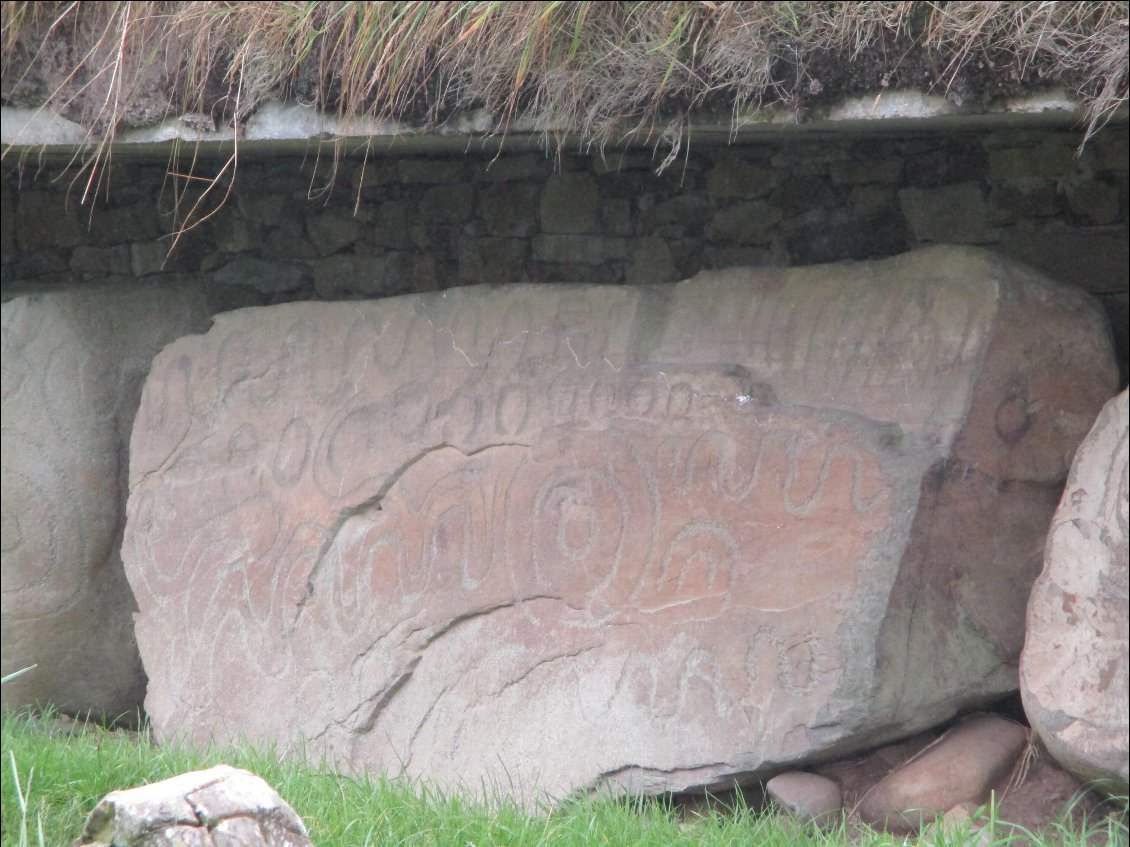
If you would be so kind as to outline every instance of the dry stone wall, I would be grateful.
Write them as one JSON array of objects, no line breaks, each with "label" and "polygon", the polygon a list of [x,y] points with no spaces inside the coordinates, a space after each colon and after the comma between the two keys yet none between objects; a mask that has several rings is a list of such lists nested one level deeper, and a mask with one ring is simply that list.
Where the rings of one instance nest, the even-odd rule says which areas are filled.
[{"label": "dry stone wall", "polygon": [[[1128,316],[1127,127],[1104,128],[1077,157],[1079,132],[1019,131],[856,138],[795,136],[730,147],[696,145],[658,177],[648,150],[549,158],[539,153],[465,153],[430,158],[380,153],[365,163],[344,157],[333,170],[333,155],[241,161],[229,203],[203,227],[185,237],[170,261],[165,261],[177,193],[160,163],[114,166],[109,199],[100,198],[93,213],[52,169],[8,166],[3,183],[3,284],[5,292],[107,277],[189,277],[222,290],[241,288],[264,304],[290,300],[363,298],[481,283],[526,282],[653,283],[688,278],[701,270],[738,266],[791,266],[892,255],[923,244],[948,243],[986,245],[1100,297],[1111,319],[1125,384]],[[182,209],[193,201],[193,183],[178,187]],[[202,176],[219,170],[215,162],[197,165]]]}]

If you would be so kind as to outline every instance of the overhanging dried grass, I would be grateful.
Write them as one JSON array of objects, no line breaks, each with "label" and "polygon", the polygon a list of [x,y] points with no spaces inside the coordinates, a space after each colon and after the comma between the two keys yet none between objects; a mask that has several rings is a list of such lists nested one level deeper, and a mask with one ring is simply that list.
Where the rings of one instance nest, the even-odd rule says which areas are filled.
[{"label": "overhanging dried grass", "polygon": [[266,97],[296,98],[342,115],[412,120],[433,127],[455,110],[484,106],[501,132],[520,114],[561,126],[585,139],[602,140],[626,126],[652,127],[711,103],[735,108],[783,102],[800,108],[816,98],[884,87],[985,89],[982,94],[1044,82],[1064,83],[1076,90],[1093,125],[1127,99],[1127,2],[731,2],[11,2],[2,2],[3,99],[55,108],[104,134],[176,113],[195,111],[238,125]]},{"label": "overhanging dried grass", "polygon": [[600,144],[624,133],[678,143],[679,131],[702,109],[730,109],[736,119],[745,108],[786,103],[801,115],[811,102],[890,87],[943,91],[953,99],[985,98],[1054,82],[1074,90],[1087,110],[1088,136],[1128,97],[1127,2],[497,2],[17,2],[2,2],[3,102],[50,107],[89,127],[102,152],[120,129],[190,112],[237,129],[266,97],[300,100],[348,119],[360,116],[409,121],[429,129],[457,111],[485,107],[495,133],[505,133],[519,116],[566,129],[584,142]]}]

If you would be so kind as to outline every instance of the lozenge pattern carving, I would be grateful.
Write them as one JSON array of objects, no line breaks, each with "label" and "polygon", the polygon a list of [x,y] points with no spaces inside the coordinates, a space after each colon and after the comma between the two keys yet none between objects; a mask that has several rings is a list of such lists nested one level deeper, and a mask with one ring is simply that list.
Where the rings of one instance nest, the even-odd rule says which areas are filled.
[{"label": "lozenge pattern carving", "polygon": [[[982,560],[1009,570],[987,539],[953,537],[954,516],[940,515],[955,443],[968,467],[994,468],[1026,444],[961,439],[983,370],[1006,369],[987,352],[1000,305],[998,280],[978,278],[990,264],[981,254],[948,268],[927,257],[845,269],[726,274],[656,289],[527,286],[453,291],[366,303],[295,304],[220,316],[209,335],[175,343],[159,357],[135,424],[125,561],[138,604],[137,634],[151,681],[146,707],[163,735],[253,736],[298,743],[345,766],[400,772],[474,790],[499,780],[563,795],[598,784],[677,791],[855,744],[935,718],[948,707],[914,702],[921,685],[898,678],[925,637],[924,666],[955,673],[954,644],[983,651],[961,684],[969,698],[996,696],[1013,683],[1008,657],[990,656],[974,620],[957,636],[911,629],[943,619],[933,608],[910,620],[890,599],[950,588],[950,551],[964,544],[962,591],[976,590]],[[1033,301],[1061,316],[1072,313],[1041,287]],[[887,698],[877,712],[863,707],[877,692]],[[1047,327],[1043,313],[1015,324]],[[1026,527],[1040,522],[1010,504]],[[987,385],[1016,382],[994,371]],[[994,410],[1003,398],[980,389]],[[989,497],[1024,490],[1000,485]]]},{"label": "lozenge pattern carving", "polygon": [[[818,604],[828,612],[821,636],[784,627],[798,645],[834,637],[838,599],[859,577],[838,564],[865,556],[887,529],[891,505],[877,441],[831,419],[788,411],[742,367],[640,361],[611,330],[574,337],[553,327],[596,321],[578,298],[565,298],[551,319],[530,330],[531,311],[512,306],[491,334],[480,309],[461,310],[455,325],[439,327],[435,316],[413,314],[401,323],[361,311],[342,333],[328,331],[316,317],[297,317],[265,346],[253,326],[227,332],[212,346],[216,357],[169,353],[168,379],[151,384],[136,425],[144,437],[134,456],[131,513],[133,579],[140,606],[177,619],[209,621],[206,643],[157,626],[158,616],[143,616],[138,637],[160,666],[188,667],[183,686],[167,679],[152,707],[168,702],[167,726],[181,727],[214,706],[213,698],[236,673],[264,692],[308,702],[330,689],[305,718],[307,731],[339,755],[356,755],[359,735],[390,738],[392,748],[365,754],[388,764],[392,753],[426,773],[428,757],[412,752],[421,732],[451,733],[447,746],[433,740],[431,756],[458,756],[469,719],[460,686],[428,684],[416,666],[472,627],[500,626],[491,651],[459,675],[463,685],[499,698],[549,696],[540,675],[589,662],[609,684],[600,694],[563,693],[552,698],[591,716],[626,710],[678,727],[702,709],[769,727],[758,701],[777,681],[748,676],[745,646],[720,647],[709,631],[757,614],[776,632],[788,606]],[[847,538],[828,522],[847,513],[857,526]],[[398,720],[394,702],[419,701],[414,718]],[[225,722],[245,729],[257,719],[228,709]],[[796,676],[811,687],[814,674],[803,667],[782,673],[787,684]],[[674,633],[679,637],[666,658],[654,651]],[[549,639],[540,650],[528,644],[531,629]],[[783,664],[794,654],[767,640]],[[429,380],[403,379],[403,373],[432,372]],[[149,451],[166,436],[171,447]]]}]

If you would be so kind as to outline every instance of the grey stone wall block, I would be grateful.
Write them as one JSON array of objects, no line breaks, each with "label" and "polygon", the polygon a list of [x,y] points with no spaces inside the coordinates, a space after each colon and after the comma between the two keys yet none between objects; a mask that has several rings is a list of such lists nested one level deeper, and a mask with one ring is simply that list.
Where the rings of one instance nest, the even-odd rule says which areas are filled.
[{"label": "grey stone wall block", "polygon": [[706,229],[706,235],[710,240],[723,245],[749,245],[768,244],[772,239],[772,230],[782,219],[783,215],[780,207],[765,201],[755,201],[735,205],[716,211]]},{"label": "grey stone wall block", "polygon": [[547,180],[541,196],[540,209],[542,231],[546,233],[588,233],[596,230],[598,215],[599,194],[596,182],[591,175],[582,173],[556,174]]},{"label": "grey stone wall block", "polygon": [[905,188],[898,192],[899,204],[916,240],[920,243],[988,244],[998,241],[1001,235],[993,228],[991,211],[983,196],[980,185],[975,182],[964,182],[933,188]]},{"label": "grey stone wall block", "polygon": [[568,264],[599,265],[609,260],[626,258],[627,254],[627,242],[621,238],[608,238],[592,235],[562,234],[536,235],[532,243],[532,256],[535,261],[553,263]]},{"label": "grey stone wall block", "polygon": [[478,214],[488,235],[526,238],[534,234],[539,226],[539,199],[542,191],[540,183],[529,181],[506,181],[484,186],[479,193]]},{"label": "grey stone wall block", "polygon": [[21,250],[33,250],[56,247],[73,247],[83,242],[84,235],[81,220],[81,210],[76,199],[59,192],[27,190],[19,193],[17,203],[17,211],[15,223],[17,242]]},{"label": "grey stone wall block", "polygon": [[760,162],[751,162],[734,155],[723,155],[709,171],[706,185],[709,198],[714,202],[735,199],[745,199],[761,197],[768,193],[775,181],[773,169]]},{"label": "grey stone wall block", "polygon": [[315,208],[306,213],[306,229],[309,241],[319,256],[328,256],[341,250],[359,239],[365,229],[364,224],[347,209],[333,209]]}]

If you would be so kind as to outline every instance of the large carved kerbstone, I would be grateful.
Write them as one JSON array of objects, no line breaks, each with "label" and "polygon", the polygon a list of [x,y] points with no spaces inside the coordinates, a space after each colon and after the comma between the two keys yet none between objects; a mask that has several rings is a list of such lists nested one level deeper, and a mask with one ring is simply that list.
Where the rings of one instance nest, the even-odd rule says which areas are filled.
[{"label": "large carved kerbstone", "polygon": [[1090,301],[978,250],[933,249],[882,262],[790,270],[733,270],[661,287],[531,286],[465,289],[364,303],[298,304],[224,314],[209,335],[181,340],[158,357],[134,431],[126,563],[139,602],[138,639],[151,680],[146,706],[160,733],[201,739],[224,734],[306,740],[311,753],[469,788],[558,797],[600,785],[632,791],[678,791],[904,735],[1015,688],[1027,590],[1039,569],[1042,539],[1073,451],[1117,379],[1102,316]]},{"label": "large carved kerbstone", "polygon": [[1127,708],[1127,688],[1130,677],[1128,587],[1130,575],[1130,496],[1128,490],[1130,403],[1125,390],[1106,405],[1076,455],[1071,474],[1048,535],[1044,569],[1033,588],[1028,609],[1028,630],[1021,663],[1021,691],[1027,716],[1055,759],[1066,769],[1085,781],[1097,781],[1115,793],[1125,795],[1128,789],[1130,717]]},{"label": "large carved kerbstone", "polygon": [[2,665],[4,675],[34,664],[34,670],[3,686],[4,706],[49,702],[66,711],[91,711],[111,718],[137,711],[144,697],[145,679],[133,634],[134,601],[122,569],[120,547],[126,501],[128,441],[143,382],[153,356],[171,339],[206,328],[210,312],[202,296],[180,289],[145,286],[102,286],[16,298],[2,305],[2,568]]}]

